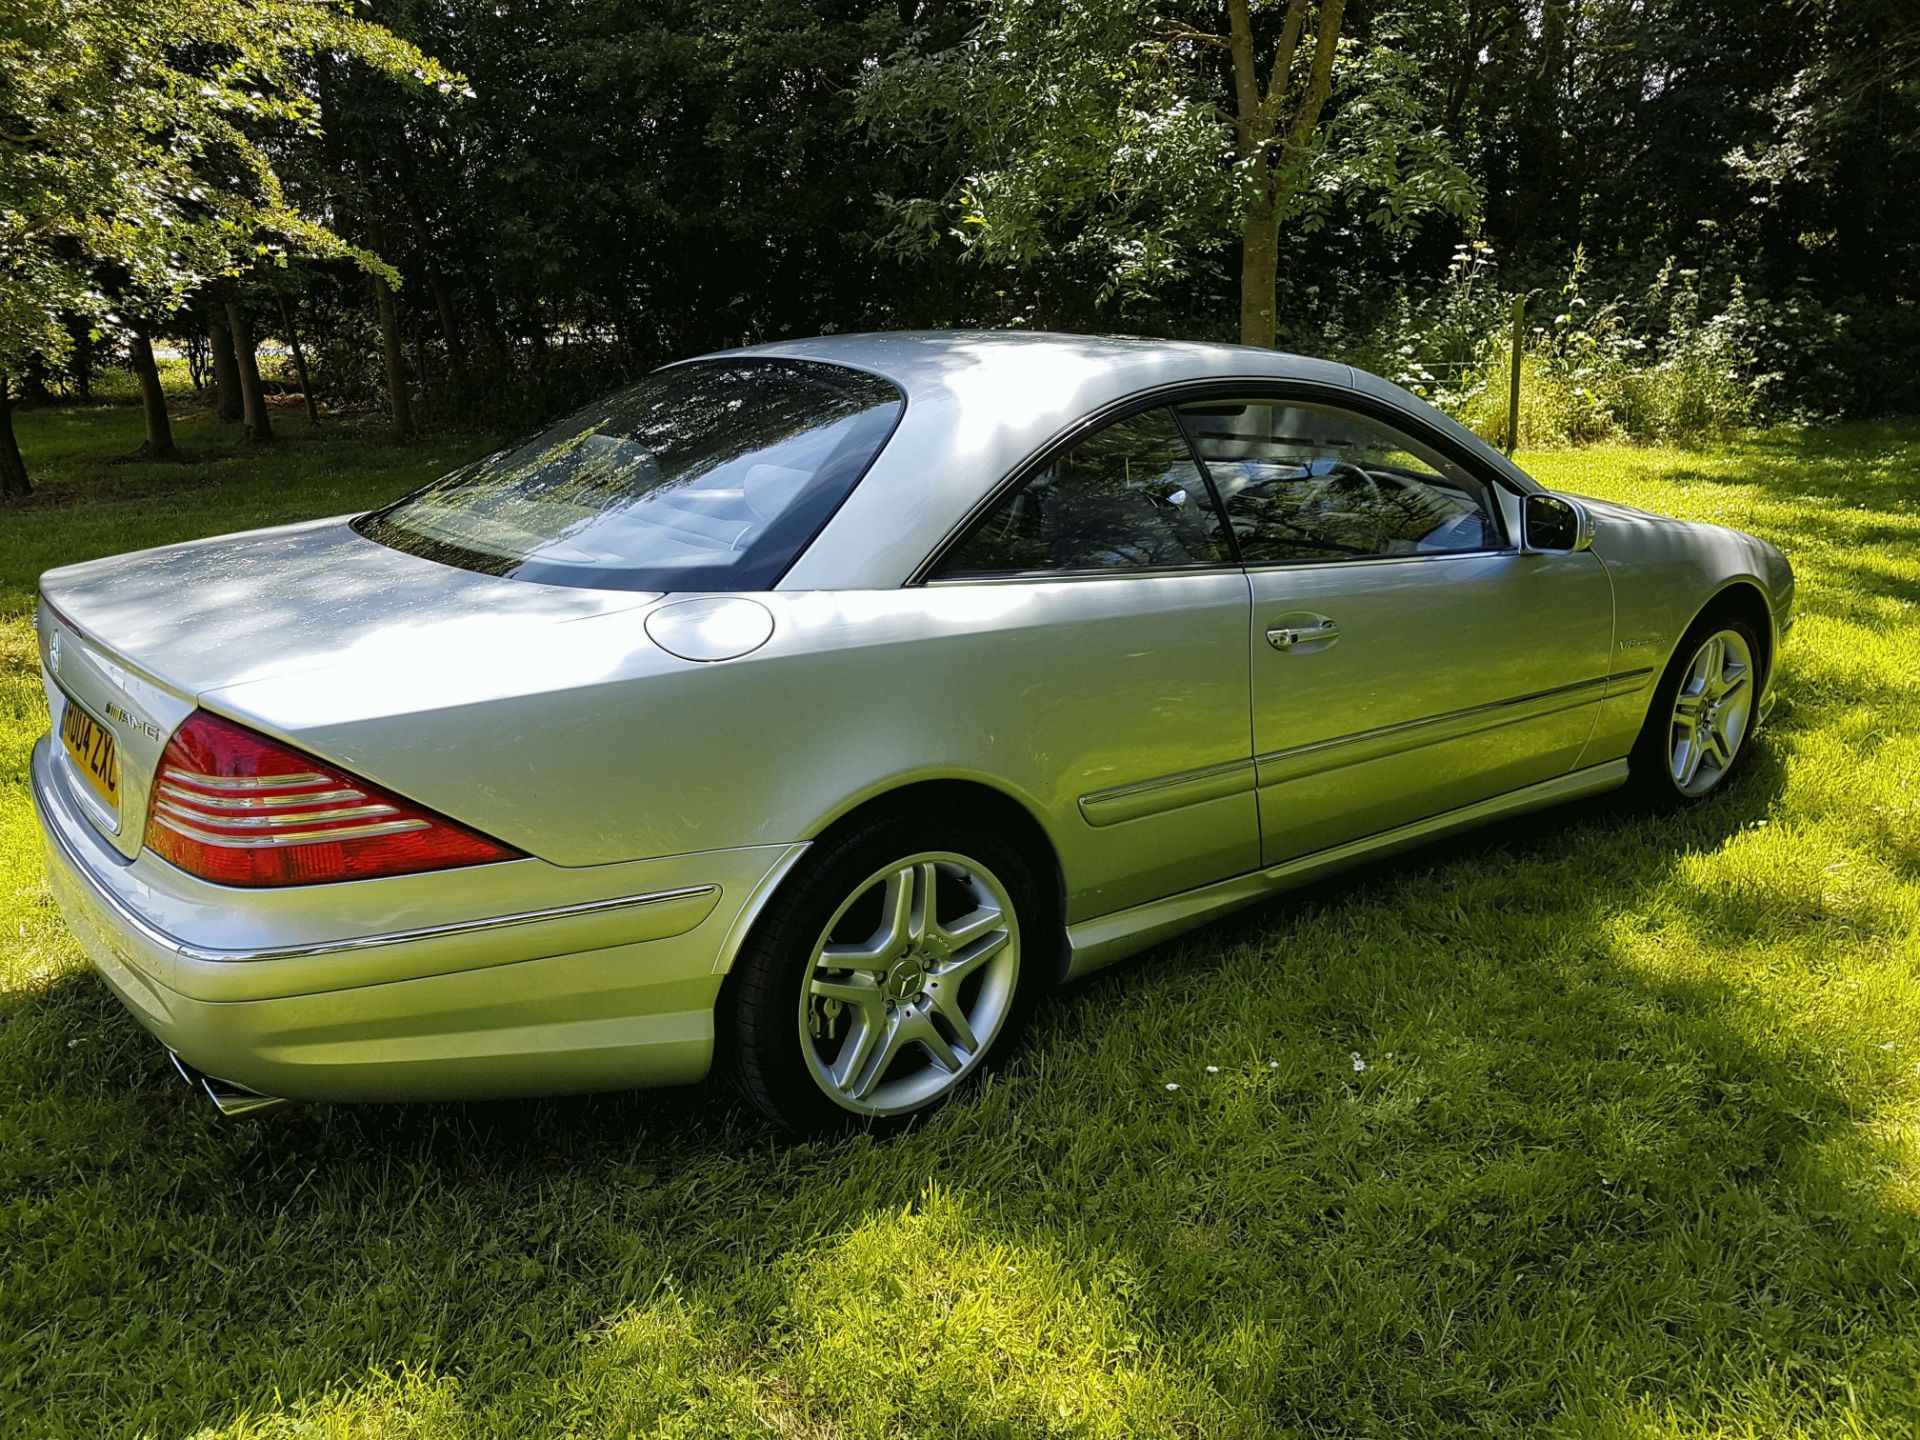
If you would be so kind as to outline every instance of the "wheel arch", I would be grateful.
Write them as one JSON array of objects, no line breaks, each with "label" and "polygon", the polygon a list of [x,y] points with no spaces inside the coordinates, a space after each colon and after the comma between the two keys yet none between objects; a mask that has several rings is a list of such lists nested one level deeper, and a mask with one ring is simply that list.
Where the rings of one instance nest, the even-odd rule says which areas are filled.
[{"label": "wheel arch", "polygon": [[1764,694],[1771,683],[1778,637],[1771,603],[1762,582],[1751,575],[1728,579],[1702,604],[1677,637],[1668,664],[1672,664],[1679,654],[1687,634],[1704,619],[1725,617],[1746,620],[1752,627],[1761,645],[1761,680],[1758,693]]},{"label": "wheel arch", "polygon": [[965,814],[982,819],[1015,844],[1031,865],[1052,911],[1047,920],[1057,933],[1059,950],[1052,977],[1056,982],[1065,972],[1067,949],[1065,939],[1066,892],[1064,871],[1058,849],[1030,802],[999,786],[969,775],[906,776],[852,799],[821,818],[803,837],[804,842],[751,901],[751,913],[730,938],[720,962],[729,976],[733,971],[735,958],[747,944],[770,898],[787,883],[803,851],[889,815],[940,812]]},{"label": "wheel arch", "polygon": [[1647,706],[1640,714],[1639,724],[1643,729],[1651,721],[1653,704],[1659,695],[1665,679],[1676,665],[1682,662],[1687,639],[1702,621],[1725,617],[1745,620],[1751,624],[1760,643],[1761,682],[1758,693],[1763,697],[1772,680],[1774,653],[1778,638],[1771,607],[1762,584],[1752,576],[1735,576],[1727,579],[1677,628],[1671,648],[1646,690]]}]

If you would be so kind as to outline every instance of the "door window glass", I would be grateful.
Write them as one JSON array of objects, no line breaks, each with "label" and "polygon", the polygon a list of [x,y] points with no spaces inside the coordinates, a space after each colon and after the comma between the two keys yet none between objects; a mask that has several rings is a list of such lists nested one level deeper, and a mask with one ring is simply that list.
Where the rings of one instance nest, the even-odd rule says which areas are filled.
[{"label": "door window glass", "polygon": [[1073,444],[1004,498],[938,568],[937,577],[1053,571],[1138,570],[1218,564],[1230,560],[1219,518],[1179,426],[1170,411],[1162,406],[1118,421]]},{"label": "door window glass", "polygon": [[1490,489],[1460,467],[1380,422],[1330,407],[1266,400],[1239,402],[1196,402],[1181,407],[1182,415],[1225,507],[1243,560],[1248,563],[1463,552],[1501,547],[1504,543]]}]

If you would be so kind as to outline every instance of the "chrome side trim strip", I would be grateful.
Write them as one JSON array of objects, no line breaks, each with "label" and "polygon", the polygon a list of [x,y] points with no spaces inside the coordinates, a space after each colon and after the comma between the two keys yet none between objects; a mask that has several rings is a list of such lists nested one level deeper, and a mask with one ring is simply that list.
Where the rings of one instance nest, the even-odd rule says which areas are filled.
[{"label": "chrome side trim strip", "polygon": [[194,946],[153,923],[117,895],[92,880],[90,869],[58,826],[42,816],[40,830],[58,846],[65,861],[91,894],[146,941],[183,959],[200,962],[245,962],[278,960],[378,948],[575,917],[605,914],[709,895],[718,895],[719,885],[703,885],[586,902],[341,939],[261,948],[218,948]]},{"label": "chrome side trim strip", "polygon": [[1346,767],[1524,720],[1539,718],[1603,698],[1610,677],[1598,677],[1554,688],[1260,754],[1256,758],[1258,785],[1263,788],[1326,770]]},{"label": "chrome side trim strip", "polygon": [[255,950],[227,950],[199,949],[172,942],[182,958],[228,962],[271,960],[378,948],[458,935],[502,929],[574,917],[605,914],[719,893],[719,886],[703,885],[641,895],[586,902],[537,910],[331,941]]},{"label": "chrome side trim strip", "polygon": [[1066,980],[1074,980],[1224,914],[1297,887],[1322,876],[1506,816],[1561,803],[1615,788],[1627,779],[1627,762],[1620,758],[1277,865],[1069,926]]},{"label": "chrome side trim strip", "polygon": [[1644,688],[1651,680],[1654,674],[1652,666],[1629,671],[1617,672],[1608,678],[1605,698],[1634,693]]},{"label": "chrome side trim strip", "polygon": [[1103,827],[1245,792],[1253,788],[1256,765],[1249,757],[1122,785],[1084,795],[1077,803],[1088,825]]}]

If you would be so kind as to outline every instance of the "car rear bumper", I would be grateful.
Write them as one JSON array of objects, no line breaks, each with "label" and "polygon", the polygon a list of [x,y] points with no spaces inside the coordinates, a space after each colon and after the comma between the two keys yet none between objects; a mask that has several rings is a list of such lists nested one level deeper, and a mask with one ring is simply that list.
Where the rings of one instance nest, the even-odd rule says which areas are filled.
[{"label": "car rear bumper", "polygon": [[381,880],[259,891],[208,885],[143,852],[130,861],[111,848],[81,813],[43,738],[32,756],[32,794],[43,834],[51,888],[82,947],[109,985],[146,1028],[198,1072],[267,1096],[304,1100],[451,1100],[561,1093],[694,1082],[711,1063],[714,1000],[734,949],[760,902],[803,847],[753,847],[613,865],[567,868],[529,860]]}]

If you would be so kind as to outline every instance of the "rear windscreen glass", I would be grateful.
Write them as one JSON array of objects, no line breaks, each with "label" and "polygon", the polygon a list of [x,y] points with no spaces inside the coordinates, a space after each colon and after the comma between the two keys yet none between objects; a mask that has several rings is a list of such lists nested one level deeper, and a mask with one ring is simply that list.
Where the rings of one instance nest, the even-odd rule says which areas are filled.
[{"label": "rear windscreen glass", "polygon": [[670,367],[587,408],[529,441],[487,457],[355,522],[358,532],[384,545],[457,567],[543,583],[642,590],[766,589],[776,582],[860,479],[890,435],[905,403],[895,386],[871,374],[819,362],[750,358],[696,362]]}]

